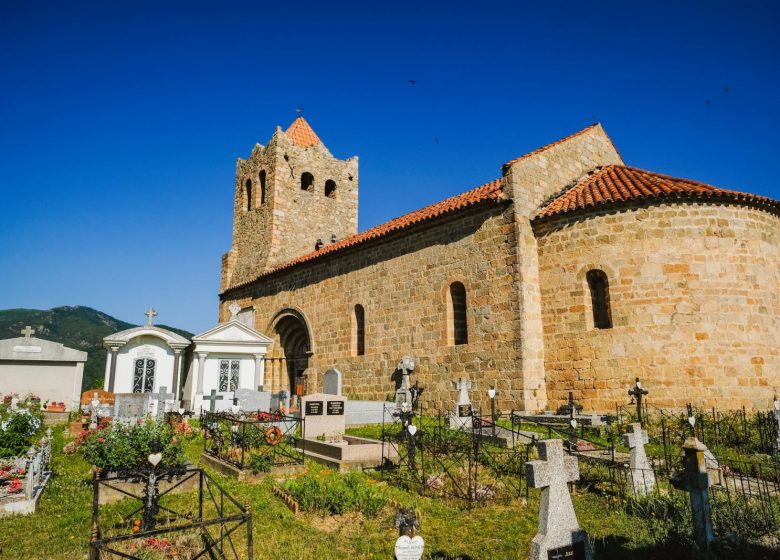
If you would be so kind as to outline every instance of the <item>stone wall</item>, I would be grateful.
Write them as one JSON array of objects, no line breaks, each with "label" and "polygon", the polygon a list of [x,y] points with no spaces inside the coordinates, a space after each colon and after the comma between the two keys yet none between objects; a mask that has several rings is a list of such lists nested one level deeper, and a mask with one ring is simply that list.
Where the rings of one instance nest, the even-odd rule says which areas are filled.
[{"label": "stone wall", "polygon": [[[230,251],[223,256],[221,289],[248,281],[269,268],[312,251],[318,239],[329,244],[333,235],[340,239],[357,233],[358,175],[358,161],[356,157],[345,160],[334,158],[321,142],[306,149],[295,144],[278,128],[267,146],[256,145],[248,160],[237,160],[234,197],[233,241]],[[315,176],[310,191],[301,189],[301,176],[305,171]],[[325,196],[325,185],[327,180],[335,181],[336,189],[330,196]],[[260,171],[265,171],[265,201],[261,198]],[[252,203],[248,205],[246,181],[252,181]]]},{"label": "stone wall", "polygon": [[[651,402],[656,406],[683,407],[687,402],[721,408],[754,407],[767,408],[780,382],[780,219],[762,210],[736,205],[697,204],[680,202],[578,215],[569,215],[534,225],[538,240],[544,331],[547,386],[551,409],[562,403],[571,389],[587,410],[608,411],[629,400],[626,392],[638,375],[649,390]],[[592,268],[602,269],[608,276],[613,329],[594,329],[590,296],[585,275]]]},{"label": "stone wall", "polygon": [[[395,383],[391,377],[400,358],[409,353],[419,361],[412,378],[425,388],[423,402],[435,410],[451,410],[457,397],[449,382],[461,376],[476,381],[475,406],[490,384],[499,388],[499,406],[508,409],[523,401],[517,339],[519,316],[513,282],[514,258],[512,212],[506,203],[492,203],[404,231],[389,238],[268,276],[254,285],[232,291],[221,301],[220,320],[229,318],[228,306],[234,301],[256,307],[256,328],[276,339],[269,355],[278,357],[279,343],[272,318],[285,307],[300,310],[310,327],[312,342],[308,393],[321,390],[320,376],[331,366],[343,371],[343,392],[352,398],[383,399],[395,391]],[[468,345],[449,346],[447,342],[446,307],[448,287],[453,281],[463,282],[467,292]],[[356,303],[365,308],[365,356],[352,356],[353,311]],[[288,384],[279,372],[266,371],[266,380],[274,390]]]}]

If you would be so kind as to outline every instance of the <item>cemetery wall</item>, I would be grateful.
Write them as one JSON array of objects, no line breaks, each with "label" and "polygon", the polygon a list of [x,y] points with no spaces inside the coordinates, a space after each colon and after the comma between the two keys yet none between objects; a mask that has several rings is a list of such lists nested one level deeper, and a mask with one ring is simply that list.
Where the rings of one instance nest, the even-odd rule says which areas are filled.
[{"label": "cemetery wall", "polygon": [[[247,161],[239,158],[236,167],[234,203],[233,240],[230,251],[223,256],[221,289],[247,281],[269,268],[314,250],[317,239],[329,244],[333,234],[338,239],[357,233],[358,161],[356,157],[345,160],[335,159],[321,143],[305,148],[296,145],[279,129],[266,147],[256,145]],[[306,171],[314,176],[311,192],[301,189],[301,176]],[[336,189],[333,197],[325,196],[325,182],[330,179],[336,182]],[[252,182],[251,207],[248,203],[246,184],[248,180]],[[265,171],[265,201],[263,199],[260,171]]]},{"label": "cemetery wall", "polygon": [[[230,294],[230,299],[221,302],[220,321],[229,318],[228,306],[234,301],[255,307],[255,328],[276,339],[271,351],[278,355],[280,344],[271,320],[282,308],[298,309],[309,323],[312,339],[310,367],[320,374],[333,366],[344,372],[343,394],[364,399],[384,399],[396,388],[391,376],[401,357],[410,354],[419,361],[411,380],[425,387],[424,402],[441,410],[451,409],[457,394],[449,382],[463,376],[477,382],[472,396],[476,406],[490,383],[499,388],[499,405],[509,409],[521,401],[522,375],[510,373],[519,371],[517,294],[513,287],[514,231],[512,209],[505,203],[493,203],[399,233],[395,236],[278,273]],[[448,346],[446,325],[447,291],[453,281],[463,282],[467,292],[468,344]],[[352,316],[356,303],[365,308],[365,356],[352,356]],[[266,381],[274,389],[287,386],[267,368]],[[321,390],[321,379],[309,377],[309,392]]]},{"label": "cemetery wall", "polygon": [[[547,387],[551,409],[563,403],[570,389],[588,410],[607,411],[628,400],[626,390],[637,376],[651,391],[653,405],[681,407],[687,402],[722,408],[753,407],[766,408],[780,384],[780,219],[766,211],[741,205],[679,202],[568,215],[534,225],[539,247],[539,275],[542,297]],[[590,268],[602,269],[608,276],[613,329],[594,329],[590,296],[585,274]]]}]

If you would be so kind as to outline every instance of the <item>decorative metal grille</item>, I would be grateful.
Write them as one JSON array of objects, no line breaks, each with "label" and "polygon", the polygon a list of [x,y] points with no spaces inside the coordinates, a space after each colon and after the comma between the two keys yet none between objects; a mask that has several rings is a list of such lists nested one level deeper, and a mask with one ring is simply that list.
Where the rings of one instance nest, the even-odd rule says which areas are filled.
[{"label": "decorative metal grille", "polygon": [[230,378],[230,391],[234,392],[237,390],[239,377],[239,368],[240,362],[237,360],[233,360],[230,365],[230,369],[231,373]]},{"label": "decorative metal grille", "polygon": [[219,386],[219,392],[225,392],[228,390],[229,374],[229,360],[220,360]]},{"label": "decorative metal grille", "polygon": [[154,359],[139,358],[135,360],[133,383],[133,393],[151,392],[154,387],[154,382],[156,363]]}]

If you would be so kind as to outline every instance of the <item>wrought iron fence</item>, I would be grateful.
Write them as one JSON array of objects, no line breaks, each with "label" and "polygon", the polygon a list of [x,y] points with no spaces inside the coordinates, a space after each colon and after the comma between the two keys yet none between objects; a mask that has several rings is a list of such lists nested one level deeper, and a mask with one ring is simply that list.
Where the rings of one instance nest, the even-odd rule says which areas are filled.
[{"label": "wrought iron fence", "polygon": [[[379,469],[385,479],[420,494],[462,500],[470,504],[499,500],[506,500],[528,493],[525,481],[525,466],[533,449],[533,439],[511,428],[494,425],[493,419],[475,414],[466,418],[464,425],[457,422],[450,423],[449,415],[424,416],[405,421],[402,417],[391,423],[383,423],[381,437],[383,444],[383,464]],[[415,427],[410,431],[409,424]]]},{"label": "wrought iron fence", "polygon": [[201,416],[201,425],[204,431],[204,453],[242,469],[250,469],[256,472],[267,472],[273,467],[304,464],[305,422],[302,418],[285,415],[279,412],[273,413],[260,412],[232,414],[228,412],[213,413],[204,411]]},{"label": "wrought iron fence", "polygon": [[[167,475],[176,481],[161,494],[156,488],[150,495],[147,480],[122,477],[93,478],[93,498],[92,531],[90,543],[90,560],[105,558],[120,558],[140,560],[155,553],[185,558],[253,559],[252,518],[248,503],[241,505],[202,469],[187,469]],[[187,495],[173,495],[172,490],[193,480],[197,481],[197,500]],[[118,492],[128,498],[110,506],[100,505],[101,491]],[[155,517],[150,521],[146,515],[152,509]],[[160,478],[165,478],[165,472],[160,472]]]}]

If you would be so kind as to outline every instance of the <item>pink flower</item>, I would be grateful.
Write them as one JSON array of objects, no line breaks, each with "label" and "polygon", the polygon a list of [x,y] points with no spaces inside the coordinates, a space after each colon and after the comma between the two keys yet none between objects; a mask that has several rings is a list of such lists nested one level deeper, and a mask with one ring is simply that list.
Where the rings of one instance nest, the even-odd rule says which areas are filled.
[{"label": "pink flower", "polygon": [[97,439],[98,443],[105,443],[105,438],[100,437],[100,438]]}]

